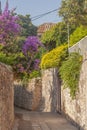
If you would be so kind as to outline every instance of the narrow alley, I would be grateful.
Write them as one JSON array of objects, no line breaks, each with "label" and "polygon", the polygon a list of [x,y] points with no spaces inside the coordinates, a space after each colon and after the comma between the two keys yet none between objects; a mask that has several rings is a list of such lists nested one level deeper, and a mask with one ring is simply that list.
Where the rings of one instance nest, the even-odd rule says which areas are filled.
[{"label": "narrow alley", "polygon": [[15,108],[15,122],[13,130],[79,130],[71,124],[62,116],[56,113],[49,113],[35,112],[24,110],[19,108]]}]

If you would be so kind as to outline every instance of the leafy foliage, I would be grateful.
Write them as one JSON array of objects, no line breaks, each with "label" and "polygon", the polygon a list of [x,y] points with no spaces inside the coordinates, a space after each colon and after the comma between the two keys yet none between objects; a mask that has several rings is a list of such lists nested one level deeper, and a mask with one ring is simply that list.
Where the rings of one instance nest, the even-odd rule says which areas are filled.
[{"label": "leafy foliage", "polygon": [[32,24],[30,17],[30,15],[24,15],[26,16],[20,15],[18,15],[19,19],[19,22],[18,22],[22,29],[21,36],[25,37],[32,36],[36,36],[37,32],[37,27],[36,26]]},{"label": "leafy foliage", "polygon": [[[55,34],[54,35],[55,31],[55,26],[54,26],[52,27],[51,28],[51,29],[47,31],[42,35],[41,40],[42,42],[45,46],[47,50],[51,50],[56,47],[56,40],[54,36]],[[56,31],[56,33],[57,33],[57,32]]]},{"label": "leafy foliage", "polygon": [[70,89],[70,93],[72,98],[75,98],[75,95],[78,88],[79,77],[80,73],[81,65],[82,61],[82,57],[77,53],[71,53],[69,57],[68,57],[66,61],[63,62],[61,67],[60,68],[59,72],[62,80],[63,80],[64,86],[64,88],[68,88],[67,87]]},{"label": "leafy foliage", "polygon": [[34,71],[38,71],[39,69],[40,59],[37,59],[36,55],[39,53],[39,49],[42,45],[42,44],[36,36],[29,36],[25,41],[22,47],[22,52],[20,54],[22,55],[19,55],[16,59],[17,62],[14,62],[13,68],[17,74],[21,76],[21,78],[25,76],[29,78],[32,72]]},{"label": "leafy foliage", "polygon": [[29,77],[30,79],[40,77],[41,74],[39,70],[36,70],[32,71],[32,72]]},{"label": "leafy foliage", "polygon": [[13,65],[14,62],[16,58],[16,55],[12,55],[7,57],[5,53],[1,52],[0,53],[0,62],[2,62],[9,65]]},{"label": "leafy foliage", "polygon": [[18,17],[13,15],[13,11],[12,13],[9,9],[8,11],[8,3],[6,3],[6,6],[3,12],[1,12],[0,17],[0,44],[6,45],[7,44],[11,44],[14,40],[16,36],[17,36],[20,31],[20,25],[16,22],[18,21]]},{"label": "leafy foliage", "polygon": [[71,46],[76,43],[80,40],[87,35],[87,27],[86,26],[82,26],[82,25],[76,29],[70,36],[70,46]]},{"label": "leafy foliage", "polygon": [[41,69],[45,69],[49,68],[58,67],[61,65],[61,61],[64,60],[67,55],[67,45],[62,45],[56,48],[44,55],[43,56],[41,60],[41,65],[40,63]]},{"label": "leafy foliage", "polygon": [[[58,46],[63,45],[61,44],[67,43],[68,36],[67,31],[67,26],[64,22],[60,22],[57,24],[49,30],[44,33],[41,38],[42,43],[44,44],[47,50],[51,50]],[[73,25],[70,29],[70,31],[69,29],[70,34],[75,30],[75,26]]]},{"label": "leafy foliage", "polygon": [[59,15],[63,18],[63,22],[64,20],[67,24],[67,21],[72,27],[72,24],[75,24],[77,26],[81,24],[83,25],[87,25],[87,19],[86,21],[87,15],[87,11],[85,7],[85,0],[62,0],[61,6],[59,10]]},{"label": "leafy foliage", "polygon": [[[41,53],[39,51],[40,47],[42,47],[42,44],[36,36],[29,36],[27,39],[26,37],[28,34],[27,30],[26,31],[25,36],[24,34],[21,38],[19,34],[21,26],[17,23],[19,19],[20,18],[16,17],[14,13],[8,10],[8,3],[7,1],[6,6],[4,12],[3,11],[0,15],[0,33],[1,33],[0,38],[0,44],[1,42],[0,49],[0,61],[12,66],[15,76],[16,77],[26,80],[28,77],[29,79],[30,74],[32,74],[31,77],[38,75],[40,73],[34,73],[33,71],[37,72],[39,68],[40,59],[36,58],[38,57],[38,52],[40,56]],[[27,24],[28,26],[29,20],[28,22],[29,16],[26,16],[25,20],[24,18],[24,16],[22,20],[24,20],[25,24],[24,26],[24,22],[22,27],[25,27],[27,29]]]}]

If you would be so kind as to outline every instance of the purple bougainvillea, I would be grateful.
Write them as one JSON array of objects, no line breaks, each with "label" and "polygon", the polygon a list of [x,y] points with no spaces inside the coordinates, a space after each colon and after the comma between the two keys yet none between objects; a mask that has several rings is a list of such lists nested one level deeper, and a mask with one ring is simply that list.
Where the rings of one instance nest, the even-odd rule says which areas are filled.
[{"label": "purple bougainvillea", "polygon": [[[20,47],[18,46],[13,46],[14,42],[16,37],[20,33],[21,29],[20,25],[17,23],[19,19],[18,16],[15,16],[13,11],[15,10],[10,11],[8,8],[8,1],[7,1],[4,11],[0,12],[0,44],[4,46],[1,47],[1,51],[7,56],[7,59],[9,59],[11,65],[12,65],[14,72],[16,72],[16,75],[19,74],[17,75],[24,76],[24,74],[26,78],[26,75],[30,76],[30,75],[33,71],[37,71],[41,68],[39,68],[40,60],[40,56],[41,52],[40,47],[43,47],[43,44],[39,41],[38,37],[34,36],[28,36],[25,41],[21,49],[20,49],[21,51],[16,53],[16,55],[13,51],[13,47],[15,51],[15,47]],[[12,60],[12,56],[15,57],[13,61]]]},{"label": "purple bougainvillea", "polygon": [[13,15],[13,11],[11,12],[8,8],[8,3],[7,1],[4,11],[3,10],[0,14],[0,44],[4,44],[4,45],[8,43],[9,43],[10,39],[11,41],[15,38],[16,34],[17,36],[20,31],[20,27],[18,23],[17,24],[18,18],[18,17]]},{"label": "purple bougainvillea", "polygon": [[38,37],[34,36],[29,36],[24,43],[23,48],[22,50],[24,55],[28,56],[30,54],[31,55],[37,52],[38,52],[38,48],[43,45],[42,44],[39,40]]},{"label": "purple bougainvillea", "polygon": [[40,49],[38,48],[43,46],[41,42],[39,40],[37,36],[29,36],[25,41],[23,45],[22,50],[23,53],[26,58],[27,63],[26,66],[26,71],[29,72],[31,71],[28,71],[33,69],[34,70],[38,70],[39,68],[39,66],[40,60],[36,58],[35,57],[39,50]]},{"label": "purple bougainvillea", "polygon": [[35,59],[34,62],[34,69],[37,70],[39,69],[40,59]]}]

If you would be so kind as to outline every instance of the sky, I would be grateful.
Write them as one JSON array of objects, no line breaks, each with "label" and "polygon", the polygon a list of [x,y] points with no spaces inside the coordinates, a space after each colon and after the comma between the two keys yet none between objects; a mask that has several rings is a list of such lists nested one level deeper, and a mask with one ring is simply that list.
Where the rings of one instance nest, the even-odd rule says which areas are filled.
[{"label": "sky", "polygon": [[[16,12],[18,14],[27,15],[25,14],[30,14],[31,18],[38,15],[43,14],[48,12],[59,8],[61,4],[61,0],[8,0],[9,4],[9,9],[15,8],[16,7],[15,13]],[[53,12],[47,15],[43,16],[43,17],[36,20],[32,20],[32,23],[37,26],[41,25],[41,24],[49,22],[56,23],[60,21],[60,19],[58,15],[58,11],[54,11],[56,12]],[[2,11],[5,6],[6,0],[0,0],[1,1],[2,9]]]}]

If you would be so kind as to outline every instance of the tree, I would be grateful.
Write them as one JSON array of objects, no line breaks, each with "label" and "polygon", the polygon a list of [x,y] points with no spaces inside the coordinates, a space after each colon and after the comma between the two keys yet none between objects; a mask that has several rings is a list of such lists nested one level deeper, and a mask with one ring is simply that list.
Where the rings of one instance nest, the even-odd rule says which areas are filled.
[{"label": "tree", "polygon": [[[16,48],[16,52],[19,52],[25,40],[28,36],[36,36],[37,32],[37,27],[32,24],[30,17],[30,15],[24,15],[26,16],[22,15],[18,15],[19,19],[19,21],[18,22],[21,27],[21,32],[19,38],[18,36],[15,42],[15,43],[17,50]],[[17,48],[17,46],[18,46],[18,47]]]},{"label": "tree", "polygon": [[85,0],[62,0],[62,2],[61,6],[59,10],[59,17],[60,15],[63,19],[63,21],[67,23],[67,21],[70,25],[75,24],[76,26],[76,27],[81,24],[83,25],[87,25],[87,19],[86,21],[87,15],[87,13],[85,7],[84,9],[85,5]]},{"label": "tree", "polygon": [[1,51],[8,56],[11,52],[9,52],[15,50],[13,49],[14,47],[13,43],[14,43],[17,37],[20,33],[21,32],[21,28],[19,24],[18,23],[18,19],[19,19],[17,15],[13,15],[14,10],[10,11],[8,8],[8,2],[7,0],[6,5],[4,11],[1,11],[0,14],[0,51]]},{"label": "tree", "polygon": [[[28,30],[26,32],[24,36],[21,36],[19,35],[21,31],[21,27],[18,22],[19,22],[19,17],[14,14],[13,9],[11,12],[8,8],[8,1],[6,2],[6,6],[4,10],[4,11],[1,12],[0,17],[0,45],[1,43],[0,50],[0,61],[12,66],[13,70],[14,73],[21,78],[20,76],[22,76],[22,78],[26,76],[27,75],[28,79],[33,70],[38,70],[40,61],[37,57],[37,55],[39,51],[39,47],[42,46],[42,45],[38,39],[38,38],[34,36],[26,38],[28,34],[27,32]],[[28,23],[28,20],[24,19],[26,22],[26,23],[23,21],[24,22],[22,28],[25,27],[23,28],[27,27]],[[32,73],[36,76],[39,73],[34,72],[36,73]],[[17,43],[16,41],[17,39]],[[27,17],[28,19],[28,16]],[[20,22],[21,24],[21,21]]]},{"label": "tree", "polygon": [[18,21],[18,17],[17,16],[13,16],[12,13],[14,13],[9,10],[8,9],[8,2],[6,2],[6,5],[4,11],[3,10],[0,14],[0,44],[4,45],[11,44],[15,39],[18,34],[19,34],[20,30],[20,25],[16,22]]},{"label": "tree", "polygon": [[[56,47],[61,45],[62,44],[68,43],[67,42],[68,36],[67,31],[67,27],[66,23],[62,22],[60,22],[57,24],[49,30],[44,33],[41,38],[42,43],[44,44],[47,49],[47,50],[51,50]],[[70,28],[69,32],[70,30],[70,35],[74,30],[75,29],[74,25]]]},{"label": "tree", "polygon": [[21,36],[27,37],[30,36],[34,35],[35,37],[37,34],[37,27],[36,26],[32,24],[30,17],[30,15],[24,15],[26,16],[20,15],[18,15],[20,19],[19,22],[20,26],[22,27],[22,31]]},{"label": "tree", "polygon": [[20,75],[25,76],[25,75],[28,76],[29,79],[30,74],[34,71],[35,71],[39,70],[40,58],[39,60],[36,56],[38,52],[39,54],[39,48],[43,46],[42,44],[36,36],[29,36],[25,41],[22,47],[22,52],[20,56],[18,57],[17,58],[15,63],[13,67],[13,68],[16,72],[17,73]]}]

